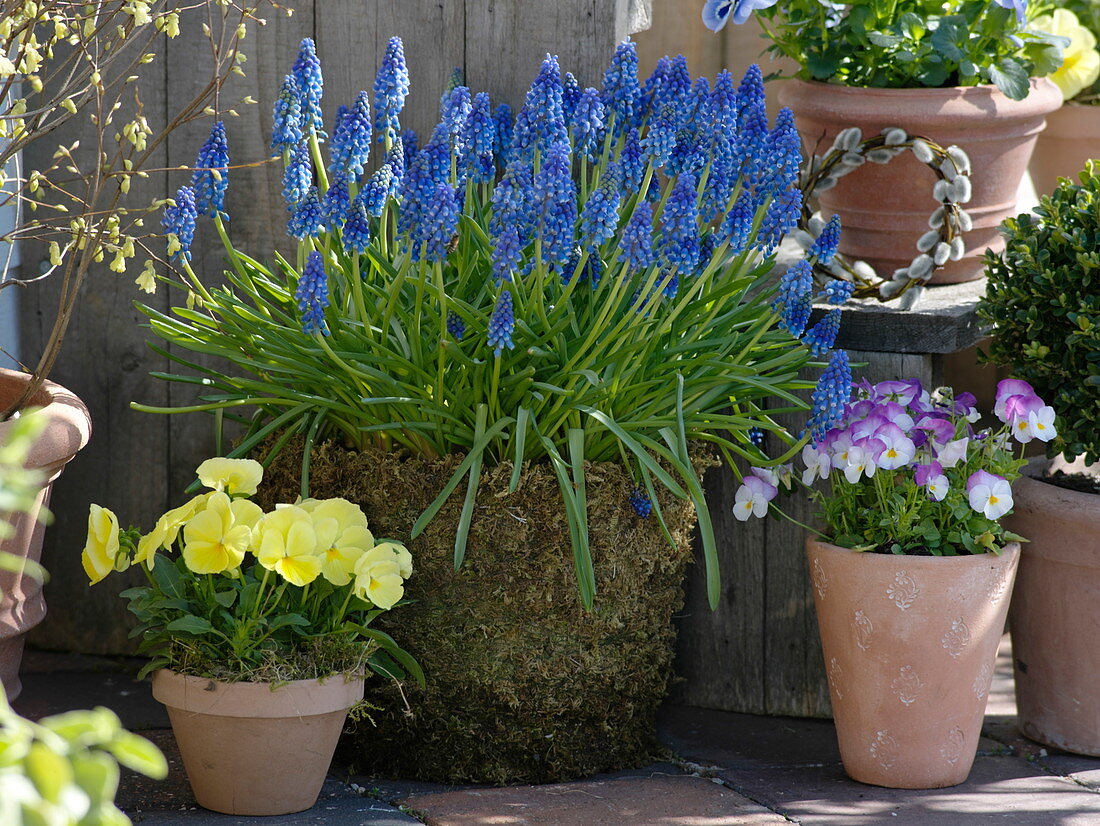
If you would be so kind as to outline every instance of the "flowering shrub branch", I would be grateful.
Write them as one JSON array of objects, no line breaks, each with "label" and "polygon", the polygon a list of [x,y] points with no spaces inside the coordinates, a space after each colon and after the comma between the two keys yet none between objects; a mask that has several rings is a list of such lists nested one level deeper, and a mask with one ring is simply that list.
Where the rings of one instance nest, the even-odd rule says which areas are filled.
[{"label": "flowering shrub branch", "polygon": [[[149,177],[150,159],[173,130],[220,107],[220,89],[231,74],[243,74],[240,45],[251,22],[264,23],[255,15],[269,0],[253,3],[210,0],[187,7],[151,0],[83,4],[50,0],[17,4],[17,9],[0,20],[0,137],[0,205],[14,205],[19,212],[15,228],[0,238],[8,244],[35,239],[49,246],[49,268],[33,278],[19,279],[6,269],[0,276],[0,289],[40,280],[56,273],[61,279],[60,302],[53,326],[23,394],[0,416],[5,418],[32,398],[53,367],[91,265],[110,258],[110,270],[121,273],[140,250],[148,255],[144,218],[164,203],[133,205],[127,196],[134,178]],[[198,15],[204,7],[207,13],[203,29],[210,43],[212,66],[207,84],[161,126],[148,122],[142,98],[142,68],[155,60],[154,42],[163,34],[172,39],[178,35],[181,15]],[[21,153],[75,118],[87,119],[87,139],[57,146],[48,167],[23,172]],[[143,279],[153,277],[150,263]]]}]

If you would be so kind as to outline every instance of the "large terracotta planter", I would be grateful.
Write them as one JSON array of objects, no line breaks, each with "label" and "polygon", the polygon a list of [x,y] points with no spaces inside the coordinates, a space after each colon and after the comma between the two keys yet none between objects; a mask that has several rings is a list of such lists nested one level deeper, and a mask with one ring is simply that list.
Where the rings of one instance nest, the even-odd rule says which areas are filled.
[{"label": "large terracotta planter", "polygon": [[233,815],[276,815],[303,811],[312,807],[318,798],[349,709],[363,697],[363,680],[335,676],[325,681],[305,680],[279,684],[241,682],[229,683],[180,675],[164,668],[153,675],[153,696],[166,706],[182,759],[197,802],[206,809]]},{"label": "large terracotta planter", "polygon": [[[47,381],[28,406],[39,408],[32,415],[47,418],[46,427],[34,444],[25,464],[42,472],[43,485],[31,510],[19,515],[0,514],[0,518],[13,521],[14,532],[9,538],[0,542],[0,550],[36,562],[40,561],[45,527],[39,516],[48,505],[53,484],[69,461],[87,444],[91,433],[91,422],[87,409],[78,397],[58,384]],[[9,700],[14,700],[22,690],[18,674],[26,633],[44,619],[46,610],[41,581],[28,575],[0,570],[0,680]],[[0,411],[4,410],[19,397],[30,378],[24,373],[0,368]],[[9,424],[0,421],[0,445],[5,442]]]},{"label": "large terracotta planter", "polygon": [[[901,127],[911,134],[926,136],[944,146],[959,145],[972,159],[973,197],[964,207],[973,219],[973,230],[966,235],[966,256],[936,271],[930,283],[955,283],[981,278],[984,268],[982,257],[985,250],[1001,251],[1005,245],[996,228],[1005,218],[1016,214],[1016,193],[1046,115],[1061,106],[1061,92],[1047,79],[1032,82],[1032,91],[1024,101],[1012,101],[992,86],[938,89],[895,89],[859,88],[791,80],[780,91],[781,102],[791,108],[808,153],[825,153],[840,130],[856,125],[866,138],[878,135],[887,127]],[[866,261],[887,279],[896,269],[907,267],[917,253],[916,242],[928,229],[928,219],[938,203],[931,197],[935,174],[907,152],[885,165],[868,163],[840,179],[836,187],[820,194],[819,201],[825,215],[840,214],[843,227],[839,251]]]},{"label": "large terracotta planter", "polygon": [[1057,185],[1059,176],[1077,182],[1077,175],[1083,170],[1088,160],[1100,158],[1100,106],[1073,105],[1068,103],[1047,116],[1046,127],[1039,136],[1029,167],[1036,193],[1040,195],[1052,193]]},{"label": "large terracotta planter", "polygon": [[1015,506],[1006,524],[1014,531],[1030,540],[1024,547],[1010,619],[1013,644],[1018,722],[1022,734],[1045,744],[1077,753],[1100,755],[1100,604],[1100,495],[1072,491],[1038,480],[1048,464],[1044,459],[1034,459],[1013,486]]},{"label": "large terracotta planter", "polygon": [[1020,549],[1014,543],[1000,555],[941,557],[859,553],[810,539],[806,546],[840,751],[846,773],[859,782],[897,788],[939,788],[959,784],[967,778],[974,759]]}]

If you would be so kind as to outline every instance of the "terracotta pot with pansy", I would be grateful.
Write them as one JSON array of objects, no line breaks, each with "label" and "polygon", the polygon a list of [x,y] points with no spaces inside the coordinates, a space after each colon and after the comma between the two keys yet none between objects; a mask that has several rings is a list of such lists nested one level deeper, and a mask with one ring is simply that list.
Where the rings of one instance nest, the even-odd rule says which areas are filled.
[{"label": "terracotta pot with pansy", "polygon": [[152,657],[142,674],[153,673],[153,695],[166,705],[197,802],[208,809],[233,815],[274,815],[303,811],[315,804],[349,710],[363,698],[365,674],[424,680],[418,664],[387,635],[369,627],[373,619],[402,601],[405,581],[412,573],[412,557],[402,545],[375,538],[360,507],[342,499],[303,499],[265,511],[251,499],[263,478],[263,467],[254,460],[215,458],[200,464],[196,476],[207,490],[162,516],[151,529],[121,528],[113,512],[92,504],[83,564],[93,583],[136,564],[143,569],[150,584],[123,592],[140,623],[141,651]]},{"label": "terracotta pot with pansy", "polygon": [[[940,788],[964,782],[973,763],[1020,552],[1019,538],[999,523],[1013,508],[1012,484],[1023,464],[1020,442],[1054,438],[1054,412],[1023,382],[1003,381],[998,389],[999,428],[978,430],[974,396],[941,388],[931,395],[916,380],[858,384],[854,398],[836,398],[841,422],[827,431],[815,431],[803,452],[802,485],[810,487],[826,529],[805,543],[842,760],[851,778],[869,784],[899,788]],[[798,479],[793,468],[756,468],[736,495],[735,515],[742,520],[771,508],[780,488]],[[828,491],[812,488],[818,479],[829,479]]]}]

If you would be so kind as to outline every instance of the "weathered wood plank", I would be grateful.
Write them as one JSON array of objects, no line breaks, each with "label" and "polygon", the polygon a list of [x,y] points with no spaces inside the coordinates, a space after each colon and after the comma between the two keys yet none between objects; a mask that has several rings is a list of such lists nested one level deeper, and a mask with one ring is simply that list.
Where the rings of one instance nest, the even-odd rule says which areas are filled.
[{"label": "weathered wood plank", "polygon": [[562,0],[552,3],[535,3],[516,0],[466,0],[467,79],[472,88],[489,92],[493,100],[508,102],[514,107],[520,104],[546,53],[557,54],[562,72],[571,71],[583,86],[598,86],[614,49],[630,32],[630,3],[626,0]]},{"label": "weathered wood plank", "polygon": [[740,482],[732,470],[724,466],[709,470],[704,481],[718,548],[721,577],[721,602],[717,610],[711,611],[707,599],[705,569],[701,547],[696,542],[696,561],[689,569],[685,585],[685,607],[677,619],[678,631],[676,673],[680,680],[674,684],[671,695],[675,702],[694,706],[757,713],[766,712],[764,697],[766,620],[759,599],[761,586],[765,579],[768,547],[765,538],[766,524],[761,521],[737,522],[732,513],[733,496]]},{"label": "weathered wood plank", "polygon": [[[168,403],[167,387],[149,376],[149,371],[166,369],[165,360],[145,347],[146,331],[139,326],[143,318],[131,305],[140,294],[133,281],[142,265],[132,261],[124,274],[109,272],[106,262],[92,267],[64,344],[64,351],[50,377],[80,395],[90,410],[94,428],[89,445],[72,461],[54,487],[51,505],[56,520],[45,534],[43,562],[52,577],[45,590],[49,616],[32,634],[31,641],[39,646],[94,653],[129,650],[123,602],[117,593],[139,581],[140,573],[116,576],[90,589],[79,558],[87,535],[87,513],[91,501],[116,509],[121,521],[148,526],[166,508],[168,488],[164,449],[168,441],[168,421],[129,410],[129,402],[138,397],[155,404]],[[61,281],[53,276],[26,289],[21,296],[21,346],[24,361],[33,363],[45,344],[55,317]],[[46,168],[56,145],[83,138],[83,146],[94,146],[91,127],[85,118],[75,118],[51,136],[33,145],[23,156],[26,170]],[[167,67],[163,58],[142,68],[147,81],[142,86],[144,109],[152,124],[160,125],[166,110]],[[129,198],[132,204],[146,203],[164,194],[166,175],[152,172],[148,179],[134,181]],[[42,243],[22,243],[22,269],[25,277],[36,275],[48,255]],[[161,311],[167,307],[167,297],[162,290],[149,301]],[[149,166],[163,167],[167,156],[161,150]],[[163,55],[164,37],[156,41]],[[124,109],[115,116],[122,123]]]}]

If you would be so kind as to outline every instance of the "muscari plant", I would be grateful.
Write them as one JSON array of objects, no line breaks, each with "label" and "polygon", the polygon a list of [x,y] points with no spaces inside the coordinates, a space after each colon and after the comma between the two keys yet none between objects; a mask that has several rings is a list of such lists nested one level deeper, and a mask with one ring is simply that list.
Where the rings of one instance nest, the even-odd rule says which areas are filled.
[{"label": "muscari plant", "polygon": [[[811,264],[835,254],[836,232],[822,239],[775,284],[772,254],[801,211],[799,136],[786,109],[769,128],[760,69],[752,66],[739,87],[727,71],[713,80],[692,77],[683,56],[662,59],[651,77],[640,83],[634,44],[620,44],[599,88],[583,88],[548,55],[517,114],[454,81],[441,98],[441,120],[423,145],[398,120],[410,87],[400,39],[392,39],[375,81],[373,106],[366,91],[338,113],[327,136],[320,103],[324,83],[313,42],[306,40],[276,102],[271,148],[283,161],[289,234],[298,239],[297,255],[266,264],[236,248],[228,238],[225,200],[230,160],[220,122],[201,151],[191,185],[180,188],[164,219],[171,254],[188,293],[188,305],[165,315],[145,306],[153,331],[172,346],[159,351],[191,371],[163,377],[204,386],[200,404],[179,408],[135,407],[151,411],[217,411],[248,426],[233,455],[244,455],[275,439],[265,461],[297,434],[306,439],[302,494],[308,494],[310,447],[319,439],[338,439],[352,447],[399,448],[419,456],[463,455],[457,470],[411,530],[415,538],[464,479],[467,485],[454,550],[456,567],[463,559],[482,466],[511,461],[514,491],[524,462],[548,462],[557,474],[570,529],[582,602],[591,607],[595,588],[586,516],[585,462],[620,461],[635,472],[637,487],[629,501],[640,518],[653,513],[670,542],[655,492],[658,485],[696,504],[706,560],[711,604],[718,602],[718,560],[702,484],[692,464],[691,443],[700,442],[730,460],[764,461],[758,443],[770,432],[795,453],[802,442],[786,433],[776,417],[808,408],[794,393],[814,386],[797,374],[816,355],[830,364],[817,385],[807,430],[823,433],[844,406],[851,385],[846,352],[831,350],[851,284],[837,280],[815,289]],[[224,287],[206,288],[187,263],[198,216],[208,216],[223,241],[229,266]],[[185,351],[219,357],[241,375],[188,361]],[[814,296],[832,306],[814,326],[808,325]],[[373,145],[381,157],[368,175]]]},{"label": "muscari plant", "polygon": [[1000,229],[1007,242],[1002,256],[987,253],[986,272],[988,279],[986,294],[978,309],[982,321],[993,328],[987,356],[996,363],[1008,365],[1058,409],[1061,417],[1061,438],[1049,444],[1051,454],[1063,453],[1069,460],[1083,455],[1088,463],[1100,461],[1100,295],[1100,252],[1100,163],[1090,160],[1077,185],[1065,178],[1050,196],[1043,196],[1035,211],[1006,220]]},{"label": "muscari plant", "polygon": [[821,0],[705,0],[702,17],[707,26],[717,31],[730,21],[743,25],[754,13],[770,42],[769,51],[798,63],[798,77],[850,86],[897,88],[971,86],[992,83],[1011,99],[1022,100],[1030,91],[1029,79],[1055,71],[1061,64],[1065,39],[1026,25],[1044,3],[1025,0],[862,0],[845,4]]}]

